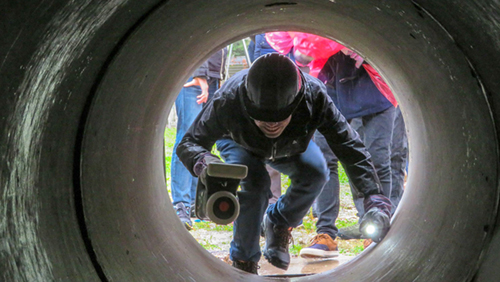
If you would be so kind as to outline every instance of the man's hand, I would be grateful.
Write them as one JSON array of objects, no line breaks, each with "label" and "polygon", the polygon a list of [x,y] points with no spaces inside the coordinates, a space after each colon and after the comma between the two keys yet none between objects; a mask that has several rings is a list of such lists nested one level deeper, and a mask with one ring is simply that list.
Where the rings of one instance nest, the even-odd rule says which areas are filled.
[{"label": "man's hand", "polygon": [[193,80],[184,84],[184,87],[199,86],[201,87],[202,93],[196,97],[198,98],[197,102],[198,104],[205,103],[208,99],[209,94],[208,89],[209,89],[208,84],[206,79],[202,77],[194,77]]},{"label": "man's hand", "polygon": [[391,209],[392,206],[390,200],[382,194],[377,194],[375,195],[370,195],[365,197],[364,203],[365,213],[360,223],[360,231],[364,237],[369,238],[378,243],[383,239],[389,230],[390,227]]},{"label": "man's hand", "polygon": [[194,166],[193,170],[194,172],[198,177],[201,182],[206,185],[207,170],[208,164],[213,163],[223,163],[218,157],[210,153],[207,153],[199,159]]},{"label": "man's hand", "polygon": [[373,195],[365,196],[364,202],[364,206],[365,212],[367,212],[371,209],[375,207],[379,209],[384,213],[390,218],[391,217],[391,213],[392,205],[390,201],[387,197],[382,194],[375,194]]}]

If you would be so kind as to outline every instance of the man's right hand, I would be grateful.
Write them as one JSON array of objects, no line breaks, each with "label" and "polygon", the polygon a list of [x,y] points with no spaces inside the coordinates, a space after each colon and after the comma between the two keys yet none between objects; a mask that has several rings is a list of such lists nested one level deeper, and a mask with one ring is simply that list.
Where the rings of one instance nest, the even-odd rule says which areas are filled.
[{"label": "man's right hand", "polygon": [[206,153],[205,155],[200,158],[194,166],[193,170],[196,175],[198,176],[200,181],[204,184],[206,184],[207,170],[208,164],[213,163],[224,163],[218,157],[210,153]]}]

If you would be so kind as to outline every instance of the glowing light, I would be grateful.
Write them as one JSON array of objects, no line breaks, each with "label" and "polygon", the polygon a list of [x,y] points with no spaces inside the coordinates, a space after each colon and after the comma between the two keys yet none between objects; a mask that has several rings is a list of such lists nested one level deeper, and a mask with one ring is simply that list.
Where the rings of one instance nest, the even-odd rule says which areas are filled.
[{"label": "glowing light", "polygon": [[373,235],[376,231],[376,227],[372,224],[368,225],[365,229],[365,232],[369,235]]}]

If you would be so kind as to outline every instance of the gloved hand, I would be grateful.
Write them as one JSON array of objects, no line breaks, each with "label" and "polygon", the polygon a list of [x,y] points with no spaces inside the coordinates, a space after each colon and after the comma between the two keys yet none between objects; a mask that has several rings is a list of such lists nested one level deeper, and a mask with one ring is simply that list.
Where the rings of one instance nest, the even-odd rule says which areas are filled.
[{"label": "gloved hand", "polygon": [[364,203],[364,211],[368,211],[374,207],[378,208],[390,218],[391,216],[391,212],[392,206],[391,201],[387,197],[382,194],[372,194],[374,195],[365,196]]},{"label": "gloved hand", "polygon": [[210,153],[206,153],[200,158],[194,166],[193,169],[194,172],[198,177],[201,182],[206,185],[207,170],[208,164],[213,163],[223,163],[218,157]]},{"label": "gloved hand", "polygon": [[360,223],[360,232],[366,237],[370,238],[376,243],[380,242],[384,238],[388,231],[390,227],[391,209],[392,205],[389,199],[383,195],[379,194],[375,195],[366,196],[364,202],[365,213]]}]

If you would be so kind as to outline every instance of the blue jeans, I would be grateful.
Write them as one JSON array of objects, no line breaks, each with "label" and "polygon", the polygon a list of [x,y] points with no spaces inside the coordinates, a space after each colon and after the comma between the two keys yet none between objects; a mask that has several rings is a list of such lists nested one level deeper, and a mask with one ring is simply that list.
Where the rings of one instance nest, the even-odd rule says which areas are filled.
[{"label": "blue jeans", "polygon": [[[371,156],[372,161],[375,167],[377,174],[382,186],[382,194],[390,199],[392,186],[391,167],[391,143],[393,132],[394,120],[396,109],[392,106],[382,112],[368,115],[358,118],[351,119],[350,125],[359,133],[360,137]],[[354,202],[357,209],[359,218],[361,219],[365,213],[363,202],[364,198],[355,198]],[[352,182],[351,184],[351,190],[354,196],[356,194],[352,187]]]},{"label": "blue jeans", "polygon": [[[259,241],[261,224],[266,208],[269,220],[276,225],[295,227],[300,223],[328,179],[328,173],[325,160],[318,146],[312,140],[304,153],[287,158],[283,158],[272,161],[257,157],[232,140],[228,139],[217,140],[217,147],[226,163],[241,164],[248,166],[248,176],[240,182],[241,189],[238,193],[238,198],[240,205],[240,216],[234,221],[233,232],[233,238],[230,249],[230,260],[236,260],[258,262],[261,256]],[[291,183],[285,194],[280,197],[276,203],[268,206],[268,202],[272,195],[270,188],[270,176],[264,165],[268,164],[278,171],[290,177]]]},{"label": "blue jeans", "polygon": [[405,172],[407,164],[408,148],[408,143],[404,121],[399,106],[396,110],[391,148],[391,159],[392,189],[390,198],[392,205],[393,203],[392,213],[394,213],[400,202],[404,189],[404,180]]},{"label": "blue jeans", "polygon": [[[202,111],[203,104],[197,104],[197,96],[201,94],[201,88],[198,86],[193,86],[182,88],[175,102],[176,112],[178,117],[176,138],[173,150],[171,162],[171,190],[173,203],[174,205],[182,201],[188,208],[193,202],[194,204],[197,182],[197,178],[192,176],[188,170],[184,166],[176,154],[176,150],[179,143],[199,113]],[[218,87],[218,80],[209,80],[209,100]],[[192,77],[189,77],[188,82],[192,80]]]}]

